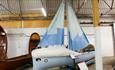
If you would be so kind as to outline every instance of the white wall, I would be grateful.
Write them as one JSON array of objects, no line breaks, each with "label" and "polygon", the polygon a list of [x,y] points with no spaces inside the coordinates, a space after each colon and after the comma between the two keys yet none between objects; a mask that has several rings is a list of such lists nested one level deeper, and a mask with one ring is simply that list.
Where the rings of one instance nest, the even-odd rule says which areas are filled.
[{"label": "white wall", "polygon": [[100,38],[101,42],[102,54],[104,56],[114,56],[114,52],[113,41],[112,29],[113,28],[109,26],[107,27],[101,27],[101,35],[100,33],[101,37],[101,40]]},{"label": "white wall", "polygon": [[[102,49],[102,56],[114,56],[114,50],[113,39],[113,35],[112,30],[113,32],[112,27],[113,26],[101,26],[100,32],[101,38],[100,40],[101,44],[101,48],[99,49]],[[95,44],[95,31],[94,27],[83,27],[83,29],[87,36],[91,44],[92,43],[94,46]],[[96,47],[96,46],[95,45],[95,47]]]},{"label": "white wall", "polygon": [[6,33],[7,31],[8,39],[8,52],[7,50],[8,54],[7,53],[8,57],[9,58],[14,57],[26,54],[28,54],[29,41],[30,35],[34,32],[39,32],[37,33],[42,34],[46,31],[42,29],[42,30],[39,28],[29,28],[21,29],[17,29],[13,28],[15,29],[5,29]]},{"label": "white wall", "polygon": [[[46,28],[29,28],[17,29],[13,28],[15,29],[5,29],[6,33],[7,31],[8,37],[8,56],[9,58],[18,56],[23,55],[28,53],[28,48],[29,40],[31,33],[36,32],[40,34],[41,35],[43,35],[45,32]],[[103,56],[113,56],[113,43],[112,32],[112,28],[109,26],[105,27],[102,27],[101,32],[101,36],[102,38],[100,39],[102,44],[101,46],[102,48],[102,52]],[[95,45],[95,32],[94,27],[90,27],[84,26],[82,27],[88,38],[91,44]],[[65,38],[67,38],[67,32],[65,31]],[[65,44],[67,43],[67,39],[65,39]],[[66,31],[67,29],[65,28]]]}]

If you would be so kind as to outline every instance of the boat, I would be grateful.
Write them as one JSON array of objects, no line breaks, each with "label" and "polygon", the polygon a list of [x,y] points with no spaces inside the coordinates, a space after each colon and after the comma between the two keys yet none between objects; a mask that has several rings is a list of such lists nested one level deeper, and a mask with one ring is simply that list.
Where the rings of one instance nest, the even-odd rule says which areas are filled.
[{"label": "boat", "polygon": [[7,41],[7,34],[1,26],[0,27],[0,70],[16,70],[16,68],[20,67],[26,64],[31,62],[32,61],[32,57],[30,53],[34,48],[36,48],[39,43],[40,39],[40,38],[39,34],[35,33],[32,34],[30,38],[29,45],[29,50],[28,48],[29,52],[28,53],[30,54],[22,55],[17,57],[9,58],[7,56],[7,49],[8,51],[7,46],[8,48]]},{"label": "boat", "polygon": [[[74,52],[70,50],[69,51],[66,47],[65,49],[65,46],[58,46],[54,47],[53,45],[52,47],[48,46],[50,47],[39,49],[35,49],[37,50],[32,51],[33,65],[33,70],[46,70],[50,68],[57,67],[59,67],[69,65],[73,65],[75,61],[75,63],[85,62],[89,62],[88,61],[93,59],[94,57],[94,51],[90,52],[80,53]],[[70,55],[72,55],[76,56],[74,60]]]},{"label": "boat", "polygon": [[53,67],[59,67],[65,65],[74,65],[74,63],[76,64],[80,62],[86,62],[94,58],[95,54],[95,51],[85,52],[80,52],[81,50],[86,48],[87,47],[91,46],[85,34],[79,24],[77,17],[76,17],[72,8],[69,2],[67,4],[67,12],[68,28],[67,26],[68,30],[68,47],[64,45],[64,0],[63,0],[54,18],[48,28],[46,32],[43,37],[43,38],[40,42],[40,46],[43,48],[33,50],[32,53],[33,66],[33,70],[46,70]]},{"label": "boat", "polygon": [[31,54],[31,52],[33,49],[37,48],[37,47],[40,42],[40,35],[37,33],[35,32],[31,34],[29,42],[29,54]]}]

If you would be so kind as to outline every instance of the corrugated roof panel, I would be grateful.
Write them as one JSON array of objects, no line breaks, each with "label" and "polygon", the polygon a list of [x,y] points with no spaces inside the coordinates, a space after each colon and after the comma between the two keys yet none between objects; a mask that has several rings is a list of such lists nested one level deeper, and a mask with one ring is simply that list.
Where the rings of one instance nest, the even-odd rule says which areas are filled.
[{"label": "corrugated roof panel", "polygon": [[[41,11],[41,8],[44,7],[49,15],[50,16],[54,15],[52,16],[54,16],[62,0],[0,0],[0,3],[4,6],[0,6],[0,14],[7,14],[5,15],[10,14],[11,16],[13,12],[14,13],[18,15],[21,13],[24,14],[32,13],[43,14]],[[92,15],[92,3],[91,1],[93,0],[70,0],[73,1],[72,4],[73,8],[77,14],[78,16],[79,14],[82,15],[81,17],[84,17],[82,16],[84,15],[88,15],[86,16]],[[113,0],[99,0],[100,13],[101,13],[105,14],[106,12],[110,10],[110,8],[108,8],[112,6],[112,2]],[[114,9],[105,15],[114,14],[115,14],[115,13]],[[114,1],[113,8],[114,8],[115,8],[115,1]],[[82,7],[80,6],[83,5]],[[64,0],[66,1],[68,0]],[[83,3],[84,1],[84,5]]]},{"label": "corrugated roof panel", "polygon": [[109,11],[108,14],[113,15],[115,15],[115,9],[113,9]]},{"label": "corrugated roof panel", "polygon": [[19,14],[20,13],[19,0],[7,0],[8,2],[8,6],[9,10],[13,13]]},{"label": "corrugated roof panel", "polygon": [[92,9],[87,9],[83,8],[85,9],[79,9],[81,10],[77,13],[79,14],[83,14],[90,15],[94,14],[92,13]]},{"label": "corrugated roof panel", "polygon": [[114,9],[115,7],[115,2],[114,0],[113,7]]},{"label": "corrugated roof panel", "polygon": [[83,0],[79,1],[80,3],[80,9],[76,9],[77,14],[90,14],[91,16],[92,12],[92,5],[91,0]]},{"label": "corrugated roof panel", "polygon": [[78,8],[80,5],[79,1],[82,1],[80,0],[73,0],[73,7],[74,9],[78,9]]},{"label": "corrugated roof panel", "polygon": [[59,6],[62,0],[46,0],[47,5],[46,3],[46,5],[47,11],[49,15],[55,14],[58,9]]},{"label": "corrugated roof panel", "polygon": [[1,5],[0,6],[0,13],[3,14],[10,14],[8,13],[10,12],[6,11],[5,7],[6,8],[8,9],[7,0],[0,0]]},{"label": "corrugated roof panel", "polygon": [[104,9],[104,8],[100,10],[100,14],[104,14],[103,15],[109,14],[108,11],[110,10],[106,9]]},{"label": "corrugated roof panel", "polygon": [[[111,6],[111,0],[105,0],[105,2],[104,2],[104,0],[99,0],[99,6],[101,10],[103,8],[109,9],[108,5]],[[105,2],[107,2],[105,3]],[[108,3],[106,4],[106,3]],[[107,5],[108,4],[108,5]]]},{"label": "corrugated roof panel", "polygon": [[42,4],[41,0],[21,0],[21,8],[23,13],[33,13],[31,12],[35,13],[33,12],[37,13],[35,12],[40,12],[42,7],[43,7]]},{"label": "corrugated roof panel", "polygon": [[83,7],[84,8],[88,9],[86,8],[90,9],[89,8],[91,9],[92,8],[92,4],[91,0],[83,0],[85,1]]}]

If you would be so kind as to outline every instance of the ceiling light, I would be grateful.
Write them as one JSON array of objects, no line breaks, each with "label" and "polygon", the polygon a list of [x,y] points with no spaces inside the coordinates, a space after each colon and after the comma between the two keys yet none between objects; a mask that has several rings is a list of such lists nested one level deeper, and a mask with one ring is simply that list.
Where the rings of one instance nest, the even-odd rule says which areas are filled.
[{"label": "ceiling light", "polygon": [[41,10],[44,16],[46,17],[47,16],[46,12],[44,8],[41,8]]}]

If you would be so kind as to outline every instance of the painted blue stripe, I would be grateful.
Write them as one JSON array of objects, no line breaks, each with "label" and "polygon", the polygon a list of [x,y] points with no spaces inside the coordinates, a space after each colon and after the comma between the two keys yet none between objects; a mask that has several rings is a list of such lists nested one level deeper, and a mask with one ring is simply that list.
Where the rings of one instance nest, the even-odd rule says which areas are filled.
[{"label": "painted blue stripe", "polygon": [[40,46],[44,47],[50,45],[63,45],[64,43],[64,29],[63,28],[59,28],[58,27],[57,32],[56,34],[45,34],[43,37],[43,38],[40,43]]},{"label": "painted blue stripe", "polygon": [[69,40],[69,49],[73,50],[74,51],[80,51],[80,49],[85,48],[89,43],[89,42],[85,34],[80,26],[80,24],[77,17],[76,17],[75,13],[70,4],[71,3],[66,3],[68,4],[67,7],[68,21],[68,26]]},{"label": "painted blue stripe", "polygon": [[86,38],[86,39],[89,44],[89,41],[86,35],[81,27],[80,25],[80,27],[83,33],[85,38]]},{"label": "painted blue stripe", "polygon": [[72,40],[73,39],[69,39],[69,49],[70,49],[74,51],[81,51],[79,50],[85,47],[89,44],[88,40],[87,40],[85,35],[83,34],[80,36],[81,37],[77,36]]}]

